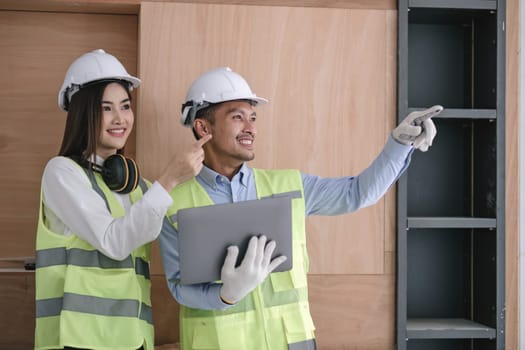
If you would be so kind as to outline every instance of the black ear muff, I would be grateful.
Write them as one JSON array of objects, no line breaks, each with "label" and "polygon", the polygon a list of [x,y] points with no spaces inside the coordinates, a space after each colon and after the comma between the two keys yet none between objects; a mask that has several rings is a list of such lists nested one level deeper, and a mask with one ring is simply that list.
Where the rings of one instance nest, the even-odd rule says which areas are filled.
[{"label": "black ear muff", "polygon": [[110,189],[118,193],[126,194],[132,192],[138,185],[140,178],[140,173],[137,164],[133,159],[127,158],[120,154],[114,154],[105,160],[102,166],[90,162],[84,159],[81,159],[77,157],[71,157],[81,166],[101,174],[104,181],[109,188]]},{"label": "black ear muff", "polygon": [[126,157],[126,161],[128,166],[128,183],[127,185],[122,192],[125,193],[129,193],[136,189],[138,185],[139,181],[140,175],[138,167],[136,163],[133,159],[127,158]]},{"label": "black ear muff", "polygon": [[137,187],[140,176],[138,167],[133,159],[127,158],[120,154],[116,154],[109,157],[105,160],[101,169],[99,170],[107,186],[112,190],[116,192],[126,194],[132,192]]}]

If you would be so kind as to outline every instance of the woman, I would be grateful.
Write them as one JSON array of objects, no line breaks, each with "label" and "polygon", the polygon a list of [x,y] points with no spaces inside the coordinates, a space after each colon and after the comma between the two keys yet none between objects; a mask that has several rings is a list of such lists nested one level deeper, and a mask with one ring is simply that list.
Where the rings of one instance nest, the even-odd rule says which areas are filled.
[{"label": "woman", "polygon": [[150,244],[160,233],[166,211],[173,202],[169,194],[173,187],[197,174],[202,166],[203,155],[202,146],[209,138],[197,142],[174,157],[161,175],[149,188],[141,178],[134,161],[121,155],[133,127],[134,115],[131,106],[131,89],[140,85],[140,80],[130,75],[115,57],[99,49],[85,54],[74,61],[68,70],[58,98],[59,106],[68,112],[64,135],[59,154],[48,162],[43,174],[36,248],[36,316],[35,349],[154,349],[149,272]]}]

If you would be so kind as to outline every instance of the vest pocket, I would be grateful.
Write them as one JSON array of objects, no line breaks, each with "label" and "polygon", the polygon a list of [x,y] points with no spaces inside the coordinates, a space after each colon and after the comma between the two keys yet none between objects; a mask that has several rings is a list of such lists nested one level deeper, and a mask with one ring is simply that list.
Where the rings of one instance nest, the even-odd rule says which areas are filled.
[{"label": "vest pocket", "polygon": [[[251,337],[256,337],[257,333],[260,333],[260,328],[253,319],[254,313],[250,312],[221,316],[214,320],[213,318],[188,320],[184,321],[193,323],[193,333],[191,341],[191,349],[207,350],[216,349],[241,350],[250,349],[250,343],[254,344]],[[190,329],[191,327],[185,328]]]},{"label": "vest pocket", "polygon": [[[141,300],[141,292],[133,266],[129,268],[118,268],[114,269],[93,267],[87,268],[69,265],[67,268],[64,288],[64,292],[103,298],[118,300],[130,300],[134,301],[138,304]],[[138,310],[135,316],[138,316]]]}]

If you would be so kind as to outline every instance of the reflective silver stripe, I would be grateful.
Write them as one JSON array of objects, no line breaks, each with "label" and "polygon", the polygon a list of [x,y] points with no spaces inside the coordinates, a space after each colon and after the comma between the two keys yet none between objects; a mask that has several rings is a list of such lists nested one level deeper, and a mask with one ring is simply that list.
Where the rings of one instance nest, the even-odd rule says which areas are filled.
[{"label": "reflective silver stripe", "polygon": [[[278,292],[273,291],[270,280],[269,279],[261,285],[261,291],[264,303],[264,307],[267,308],[276,307],[291,304],[302,302],[307,302],[307,288],[301,288],[286,290]],[[251,297],[246,297],[239,303],[234,306],[222,311],[221,314],[229,314],[249,311],[255,309],[255,305],[254,305]]]},{"label": "reflective silver stripe", "polygon": [[137,257],[136,259],[135,257],[135,271],[137,275],[141,275],[145,277],[146,279],[150,279],[150,275],[149,264],[141,258]]},{"label": "reflective silver stripe", "polygon": [[243,313],[254,310],[256,309],[251,296],[246,297],[240,302],[226,309],[222,310],[214,310],[198,309],[187,307],[184,308],[184,318],[190,318],[213,317],[222,316],[234,314],[239,313]]},{"label": "reflective silver stripe", "polygon": [[273,289],[270,281],[269,280],[261,285],[262,293],[264,299],[264,303],[265,307],[270,307],[279,306],[296,303],[303,302],[307,302],[307,288],[298,288],[276,292]]},{"label": "reflective silver stripe", "polygon": [[66,249],[62,247],[58,248],[52,248],[40,250],[36,250],[36,258],[35,260],[36,268],[40,268],[49,266],[60,265],[65,265],[67,260],[66,257]]},{"label": "reflective silver stripe", "polygon": [[[278,292],[268,292],[268,290],[272,288],[270,281],[266,281],[261,285],[264,302],[264,307],[267,308],[276,307],[284,305],[303,302],[307,302],[307,288],[294,289]],[[255,305],[250,295],[241,300],[242,301],[227,309],[213,312],[216,316],[223,316],[238,313],[242,313],[255,310]],[[206,317],[210,315],[210,311],[190,308],[186,308],[184,316],[188,318],[202,317]]]},{"label": "reflective silver stripe", "polygon": [[139,182],[139,187],[141,188],[143,195],[148,189],[148,187],[146,183],[143,179],[144,178],[140,177]]},{"label": "reflective silver stripe", "polygon": [[83,250],[81,249],[73,248],[67,250],[67,260],[69,265],[73,265],[89,267],[114,268],[133,268],[132,259],[130,255],[124,260],[120,261],[112,259],[108,257],[96,250],[90,251]]},{"label": "reflective silver stripe", "polygon": [[[36,268],[40,268],[59,265],[70,265],[88,267],[99,267],[104,269],[127,268],[133,268],[132,257],[128,256],[125,260],[121,261],[112,259],[95,250],[90,251],[74,248],[67,250],[64,248],[49,248],[51,249],[38,250],[36,253]],[[138,257],[135,260],[135,265],[134,267],[136,274],[144,276],[146,279],[150,279],[149,263]]]},{"label": "reflective silver stripe", "polygon": [[83,171],[84,170],[88,177],[91,183],[94,190],[102,197],[105,202],[107,208],[111,213],[111,210],[109,204],[105,195],[100,187],[97,182],[93,171],[82,167]]},{"label": "reflective silver stripe", "polygon": [[169,216],[169,220],[174,224],[178,223],[177,222],[177,213],[174,214]]},{"label": "reflective silver stripe", "polygon": [[149,306],[143,303],[141,305],[141,310],[139,318],[142,320],[146,321],[148,323],[153,325],[153,315],[152,308]]},{"label": "reflective silver stripe", "polygon": [[[77,312],[107,316],[132,317],[136,318],[139,313],[139,301],[128,299],[121,300],[117,299],[112,299],[81,295],[70,293],[64,293],[64,297],[40,300],[36,300],[36,317],[47,317],[60,315],[61,310],[65,310]],[[142,302],[139,318],[153,325],[152,308]]]},{"label": "reflective silver stripe", "polygon": [[94,314],[108,316],[137,317],[139,312],[139,303],[137,300],[125,299],[112,299],[68,293],[64,293],[62,310],[65,310],[84,313]]},{"label": "reflective silver stripe", "polygon": [[311,339],[303,341],[289,344],[288,345],[288,350],[316,350],[316,343],[315,339]]},{"label": "reflective silver stripe", "polygon": [[39,250],[36,253],[36,267],[40,268],[48,266],[61,265],[65,265],[65,264],[78,266],[108,268],[133,268],[131,255],[122,261],[115,260],[108,257],[96,250],[91,250],[91,251],[75,248],[66,250],[66,249],[62,247],[60,248],[54,248]]},{"label": "reflective silver stripe", "polygon": [[36,318],[42,317],[46,317],[55,316],[59,315],[62,308],[62,298],[52,298],[50,299],[36,300]]},{"label": "reflective silver stripe", "polygon": [[[94,190],[103,198],[106,204],[107,209],[111,212],[109,204],[107,199],[104,193],[98,184],[95,177],[94,172],[88,169],[84,168],[81,168],[84,170],[90,181]],[[138,184],[144,195],[148,189],[148,187],[146,183],[143,179],[141,176]]]},{"label": "reflective silver stripe", "polygon": [[[173,242],[176,254],[178,255],[178,236],[176,231],[174,227],[169,221],[167,217],[164,217],[164,218],[161,230],[162,234],[167,234],[171,237],[173,237]],[[172,216],[176,218],[176,214]]]}]

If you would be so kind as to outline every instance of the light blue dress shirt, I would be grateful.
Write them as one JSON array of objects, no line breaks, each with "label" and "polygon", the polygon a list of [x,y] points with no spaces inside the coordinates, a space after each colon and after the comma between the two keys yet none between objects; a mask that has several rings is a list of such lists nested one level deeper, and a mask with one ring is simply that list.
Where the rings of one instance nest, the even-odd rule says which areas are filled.
[{"label": "light blue dress shirt", "polygon": [[[370,166],[357,176],[352,176],[332,178],[322,178],[314,175],[302,174],[306,211],[305,215],[336,215],[352,212],[364,207],[375,204],[395,182],[407,168],[414,149],[410,146],[401,145],[390,137],[383,150]],[[177,283],[180,275],[178,253],[178,243],[173,233],[174,228],[165,228],[158,239],[169,289],[179,303],[193,308],[204,309],[224,309],[229,306],[222,302],[219,295],[221,285],[213,283],[190,285],[181,285]],[[257,198],[253,172],[247,165],[243,164],[239,171],[231,180],[207,167],[203,168],[196,178],[206,191],[215,204],[238,202]],[[172,234],[167,234],[167,229],[172,230]]]}]

